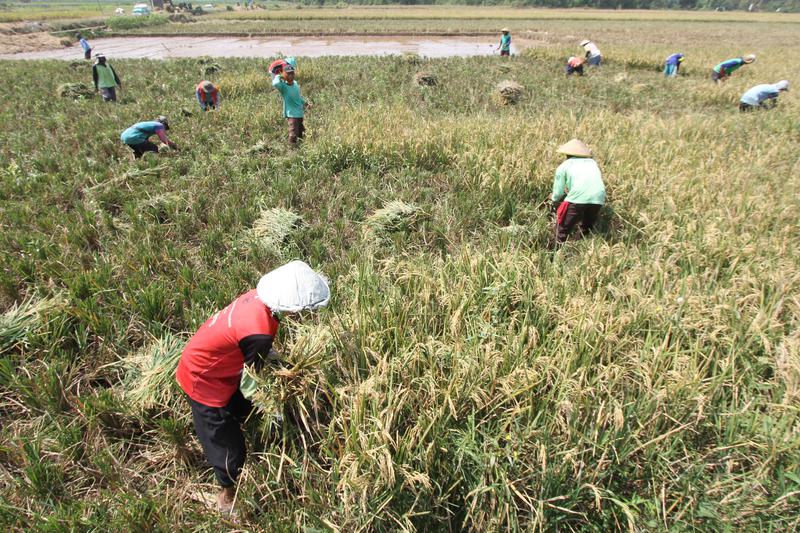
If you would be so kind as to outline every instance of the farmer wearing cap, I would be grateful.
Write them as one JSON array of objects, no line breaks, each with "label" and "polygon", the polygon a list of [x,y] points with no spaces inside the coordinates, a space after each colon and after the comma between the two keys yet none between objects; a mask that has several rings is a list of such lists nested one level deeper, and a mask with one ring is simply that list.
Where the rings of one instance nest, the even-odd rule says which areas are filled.
[{"label": "farmer wearing cap", "polygon": [[508,28],[501,29],[502,34],[500,41],[499,50],[501,56],[510,56],[511,37]]},{"label": "farmer wearing cap", "polygon": [[99,91],[104,101],[109,101],[116,102],[116,86],[121,87],[121,82],[113,67],[107,63],[106,58],[103,54],[96,55],[97,61],[93,67],[93,80],[96,92]]},{"label": "farmer wearing cap", "polygon": [[203,111],[207,111],[210,109],[216,109],[219,105],[219,92],[212,82],[204,80],[199,83],[196,87],[196,98]]},{"label": "farmer wearing cap", "polygon": [[305,130],[303,122],[305,109],[311,106],[301,96],[299,84],[295,80],[295,68],[291,63],[285,62],[282,67],[280,74],[274,75],[272,84],[275,89],[279,91],[283,98],[283,111],[284,115],[287,120],[289,129],[289,143],[294,145],[303,138]]},{"label": "farmer wearing cap", "polygon": [[278,59],[272,62],[269,67],[269,72],[274,81],[274,77],[280,75],[283,71],[283,67],[288,64],[292,66],[295,70],[295,75],[297,70],[297,63],[295,57],[290,57],[283,59]]},{"label": "farmer wearing cap", "polygon": [[744,112],[759,109],[768,109],[777,106],[777,99],[781,92],[789,91],[789,82],[786,80],[782,80],[774,84],[763,84],[752,87],[741,96],[739,107],[740,111]]},{"label": "farmer wearing cap", "polygon": [[326,280],[301,261],[293,261],[263,276],[255,289],[245,293],[208,319],[188,342],[180,357],[176,377],[190,404],[196,433],[221,488],[218,498],[218,506],[222,512],[232,512],[235,492],[235,484],[245,461],[246,447],[241,425],[253,409],[252,403],[243,396],[240,385],[245,363],[258,368],[264,363],[270,351],[279,327],[278,315],[318,309],[328,304],[330,293]]},{"label": "farmer wearing cap", "polygon": [[588,146],[578,139],[573,139],[558,149],[559,153],[565,154],[567,158],[556,170],[551,199],[553,211],[557,213],[556,230],[556,243],[565,243],[576,224],[580,225],[580,237],[592,230],[601,208],[605,204],[606,193],[600,170],[596,162],[591,157],[591,152]]},{"label": "farmer wearing cap", "polygon": [[585,49],[585,57],[586,61],[589,66],[600,66],[602,61],[602,55],[600,51],[596,45],[592,41],[588,40],[584,40],[579,44]]},{"label": "farmer wearing cap", "polygon": [[120,137],[123,143],[130,147],[133,150],[135,159],[139,159],[147,152],[153,152],[158,153],[159,149],[157,145],[148,140],[153,134],[157,135],[162,142],[173,149],[177,149],[177,145],[167,137],[165,132],[169,129],[168,119],[164,116],[160,116],[154,121],[149,121],[137,123],[123,131]]},{"label": "farmer wearing cap", "polygon": [[84,58],[88,60],[91,59],[91,55],[92,49],[88,42],[80,33],[76,33],[76,37],[79,41],[79,43],[82,48],[84,52]]},{"label": "farmer wearing cap", "polygon": [[719,83],[726,80],[732,73],[740,68],[744,65],[753,63],[757,59],[755,55],[751,54],[747,56],[730,59],[722,62],[713,67],[711,77],[716,83]]},{"label": "farmer wearing cap", "polygon": [[568,59],[567,64],[565,68],[566,75],[569,76],[575,73],[581,76],[584,74],[584,66],[583,66],[585,62],[583,58],[573,56]]},{"label": "farmer wearing cap", "polygon": [[684,60],[684,55],[681,53],[675,53],[666,58],[665,62],[664,71],[664,76],[669,78],[672,77],[677,77],[679,69]]}]

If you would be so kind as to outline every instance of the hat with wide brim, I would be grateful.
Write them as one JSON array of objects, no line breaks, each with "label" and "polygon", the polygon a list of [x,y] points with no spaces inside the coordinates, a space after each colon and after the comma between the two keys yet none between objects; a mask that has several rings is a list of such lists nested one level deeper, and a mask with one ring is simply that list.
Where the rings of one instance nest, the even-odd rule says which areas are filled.
[{"label": "hat with wide brim", "polygon": [[781,80],[775,84],[778,89],[782,91],[788,91],[789,89],[789,81],[787,80]]},{"label": "hat with wide brim", "polygon": [[509,28],[502,28],[500,31],[504,33],[506,33],[510,31]]},{"label": "hat with wide brim", "polygon": [[573,139],[558,148],[558,152],[566,155],[580,157],[591,157],[591,150],[584,142],[577,139]]},{"label": "hat with wide brim", "polygon": [[215,88],[212,82],[208,81],[205,81],[201,82],[201,86],[204,93],[209,93],[213,92]]},{"label": "hat with wide brim", "polygon": [[591,41],[587,39],[580,41],[580,46],[584,46],[590,43]]},{"label": "hat with wide brim", "polygon": [[318,309],[328,304],[330,297],[330,292],[327,280],[302,261],[295,260],[268,273],[261,278],[256,287],[258,298],[274,312],[295,312]]},{"label": "hat with wide brim", "polygon": [[756,60],[756,56],[753,54],[748,54],[750,55],[746,55],[743,59],[744,63],[748,63],[746,64],[752,63]]}]

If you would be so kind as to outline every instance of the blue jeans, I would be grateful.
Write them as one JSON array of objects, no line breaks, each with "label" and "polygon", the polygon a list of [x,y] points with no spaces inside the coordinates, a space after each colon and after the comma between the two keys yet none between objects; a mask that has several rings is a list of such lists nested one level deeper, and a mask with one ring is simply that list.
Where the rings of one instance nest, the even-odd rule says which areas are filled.
[{"label": "blue jeans", "polygon": [[596,56],[590,57],[587,60],[587,64],[590,66],[600,66],[601,64],[602,58],[601,54]]}]

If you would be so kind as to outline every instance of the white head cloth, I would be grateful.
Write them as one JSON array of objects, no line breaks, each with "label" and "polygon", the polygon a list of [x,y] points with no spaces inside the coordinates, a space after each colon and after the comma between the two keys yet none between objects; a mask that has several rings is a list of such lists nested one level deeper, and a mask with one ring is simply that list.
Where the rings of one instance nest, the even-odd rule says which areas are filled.
[{"label": "white head cloth", "polygon": [[328,304],[330,297],[330,292],[327,280],[302,261],[295,260],[268,273],[259,280],[256,288],[259,299],[274,312],[297,312],[305,310],[313,310]]}]

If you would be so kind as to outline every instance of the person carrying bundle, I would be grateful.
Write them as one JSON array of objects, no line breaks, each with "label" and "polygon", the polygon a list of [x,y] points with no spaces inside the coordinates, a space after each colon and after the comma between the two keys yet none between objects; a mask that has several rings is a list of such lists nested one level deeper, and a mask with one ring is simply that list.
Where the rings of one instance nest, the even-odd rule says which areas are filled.
[{"label": "person carrying bundle", "polygon": [[670,77],[676,77],[681,66],[684,60],[684,55],[681,53],[675,53],[666,58],[665,62],[664,71],[664,76],[669,78]]},{"label": "person carrying bundle", "polygon": [[761,109],[769,109],[777,106],[777,99],[781,92],[789,91],[789,82],[786,80],[782,80],[774,84],[763,84],[752,87],[742,95],[739,105],[739,110],[743,112]]},{"label": "person carrying bundle", "polygon": [[201,107],[204,112],[210,109],[217,109],[219,106],[219,90],[214,86],[212,82],[204,80],[199,83],[196,87],[196,98]]},{"label": "person carrying bundle", "polygon": [[229,513],[233,511],[236,481],[245,462],[246,446],[241,426],[253,410],[253,404],[243,396],[240,386],[245,363],[259,369],[266,361],[279,328],[279,315],[319,309],[329,303],[330,293],[327,281],[302,261],[293,261],[261,277],[256,288],[238,297],[226,307],[209,318],[189,340],[181,355],[176,372],[176,378],[190,405],[196,433],[221,489],[217,498],[218,510]]},{"label": "person carrying bundle", "polygon": [[592,41],[588,40],[584,40],[579,44],[585,49],[585,55],[586,63],[590,66],[600,66],[602,62],[602,55],[598,47]]},{"label": "person carrying bundle", "polygon": [[121,87],[121,81],[115,70],[107,63],[105,55],[98,53],[96,57],[97,61],[93,67],[93,82],[95,87],[95,91],[101,94],[103,101],[117,102],[116,87]]},{"label": "person carrying bundle", "polygon": [[588,146],[578,139],[573,139],[559,148],[558,152],[568,157],[556,170],[551,199],[551,208],[556,214],[556,241],[559,245],[567,240],[576,225],[580,225],[579,239],[593,229],[600,211],[605,202],[606,193],[600,170],[595,160],[591,158],[591,152]]},{"label": "person carrying bundle", "polygon": [[508,28],[504,28],[500,30],[502,33],[499,46],[500,56],[510,56],[511,44],[511,38],[510,33]]},{"label": "person carrying bundle", "polygon": [[305,109],[310,107],[309,103],[305,101],[301,95],[299,85],[295,80],[295,70],[293,65],[287,61],[282,65],[280,74],[274,75],[272,85],[281,95],[283,99],[283,113],[288,122],[289,132],[288,140],[291,145],[296,145],[298,141],[303,139],[305,131],[304,122],[304,115]]},{"label": "person carrying bundle", "polygon": [[284,59],[278,59],[272,62],[269,67],[269,73],[273,78],[278,75],[282,74],[285,65],[291,65],[297,72],[297,63],[295,57],[289,57]]},{"label": "person carrying bundle", "polygon": [[154,121],[149,121],[137,123],[123,131],[120,137],[123,143],[133,150],[135,159],[139,159],[147,152],[159,153],[159,147],[148,140],[153,134],[157,135],[162,142],[173,149],[177,149],[177,145],[167,137],[165,132],[169,129],[168,118],[164,116],[160,116]]},{"label": "person carrying bundle", "polygon": [[568,59],[567,64],[565,68],[565,72],[567,76],[569,76],[576,72],[581,77],[584,73],[584,67],[585,59],[573,56]]},{"label": "person carrying bundle", "polygon": [[744,65],[753,63],[756,59],[756,55],[750,54],[745,56],[731,59],[722,62],[713,67],[711,75],[712,80],[718,83],[725,81],[732,73],[740,68]]}]

